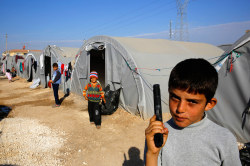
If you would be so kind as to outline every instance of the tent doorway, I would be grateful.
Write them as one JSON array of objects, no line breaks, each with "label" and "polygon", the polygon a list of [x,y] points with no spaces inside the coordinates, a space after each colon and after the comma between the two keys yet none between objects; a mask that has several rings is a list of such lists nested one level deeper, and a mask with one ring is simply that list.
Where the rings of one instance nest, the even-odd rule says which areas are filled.
[{"label": "tent doorway", "polygon": [[[28,77],[27,81],[30,82],[32,82],[33,78],[33,68],[34,60],[32,57],[28,64],[29,69],[28,69],[27,73],[28,71]],[[29,60],[29,59],[28,58],[28,60]]]},{"label": "tent doorway", "polygon": [[28,72],[29,72],[29,73],[27,81],[30,82],[32,82],[33,78],[33,71],[32,66],[30,66],[31,70],[30,68]]},{"label": "tent doorway", "polygon": [[90,72],[92,71],[96,71],[98,74],[98,79],[104,89],[105,85],[105,49],[101,50],[94,50],[94,49],[90,51]]},{"label": "tent doorway", "polygon": [[[45,56],[45,64],[44,62],[45,66],[45,83],[46,81],[45,85],[48,85],[48,81],[51,79],[51,57],[47,56]],[[49,80],[47,79],[48,77],[49,79]]]}]

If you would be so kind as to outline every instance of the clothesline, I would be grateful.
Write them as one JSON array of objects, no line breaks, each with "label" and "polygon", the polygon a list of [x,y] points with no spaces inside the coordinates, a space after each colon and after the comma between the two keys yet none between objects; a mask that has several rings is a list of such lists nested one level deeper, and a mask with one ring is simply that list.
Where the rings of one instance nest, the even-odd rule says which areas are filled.
[{"label": "clothesline", "polygon": [[[159,71],[164,70],[169,70],[175,68],[173,67],[159,68],[146,68],[142,67],[144,68],[135,68],[134,70],[137,72],[138,69],[145,70]],[[217,56],[215,57],[214,57],[206,59],[207,61],[219,58],[220,57],[222,56]]]}]

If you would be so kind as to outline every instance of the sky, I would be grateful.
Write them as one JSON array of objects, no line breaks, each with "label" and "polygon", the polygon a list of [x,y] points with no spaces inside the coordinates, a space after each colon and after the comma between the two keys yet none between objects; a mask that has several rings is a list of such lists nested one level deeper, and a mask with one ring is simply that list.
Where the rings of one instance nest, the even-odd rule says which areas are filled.
[{"label": "sky", "polygon": [[[5,51],[6,35],[7,34],[8,49],[21,49],[24,44],[27,49],[43,49],[48,45],[55,45],[63,47],[72,47],[79,48],[85,40],[97,35],[101,35],[125,37],[152,38],[170,39],[170,19],[172,24],[172,35],[171,40],[181,40],[178,37],[178,27],[180,20],[177,14],[177,9],[176,0],[88,0],[0,0],[0,52]],[[183,35],[186,41],[195,42],[202,42],[212,44],[217,46],[223,44],[232,44],[243,35],[247,29],[250,29],[250,0],[189,0],[186,9],[186,16],[184,20],[186,27]]]}]

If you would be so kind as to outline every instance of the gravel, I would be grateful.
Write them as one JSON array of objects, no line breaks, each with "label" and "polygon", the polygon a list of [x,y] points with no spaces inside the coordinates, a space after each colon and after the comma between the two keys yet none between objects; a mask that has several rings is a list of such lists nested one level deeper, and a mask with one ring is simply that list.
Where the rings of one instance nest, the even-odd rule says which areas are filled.
[{"label": "gravel", "polygon": [[0,164],[6,164],[28,166],[32,165],[33,166],[39,166],[43,165],[50,166],[59,166],[63,165],[63,160],[58,157],[61,156],[60,149],[64,144],[65,140],[62,138],[66,133],[58,131],[50,128],[42,124],[37,120],[25,118],[7,118],[0,121]]}]

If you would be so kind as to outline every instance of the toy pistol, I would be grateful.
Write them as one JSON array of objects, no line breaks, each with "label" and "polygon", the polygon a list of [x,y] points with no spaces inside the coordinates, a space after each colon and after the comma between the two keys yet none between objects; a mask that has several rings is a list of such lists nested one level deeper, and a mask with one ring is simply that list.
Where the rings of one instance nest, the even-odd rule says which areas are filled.
[{"label": "toy pistol", "polygon": [[[158,121],[162,121],[162,113],[161,100],[160,85],[158,84],[154,84],[153,87],[154,103],[154,112],[156,116],[156,120]],[[163,142],[163,134],[159,133],[156,133],[154,136],[154,140],[155,146],[159,148],[160,147],[162,146]]]}]

